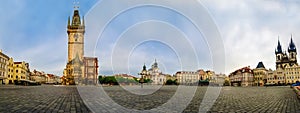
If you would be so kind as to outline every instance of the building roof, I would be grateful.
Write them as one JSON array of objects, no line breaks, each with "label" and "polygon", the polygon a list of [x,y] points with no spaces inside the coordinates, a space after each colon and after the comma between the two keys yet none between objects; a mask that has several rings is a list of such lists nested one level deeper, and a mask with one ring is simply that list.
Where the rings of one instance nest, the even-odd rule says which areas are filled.
[{"label": "building roof", "polygon": [[14,62],[14,64],[22,64],[22,62]]},{"label": "building roof", "polygon": [[8,59],[9,59],[9,57],[3,53],[1,52],[0,51],[0,55]]},{"label": "building roof", "polygon": [[195,74],[198,74],[198,72],[192,71],[179,71],[175,73],[178,74],[188,74],[186,73],[193,74],[191,73]]},{"label": "building roof", "polygon": [[265,67],[263,63],[264,62],[259,62],[256,68],[265,68]]},{"label": "building roof", "polygon": [[252,68],[251,70],[250,66],[246,66],[248,67],[244,67],[237,70],[231,73],[229,76],[234,75],[235,75],[239,72],[244,73],[252,73]]}]

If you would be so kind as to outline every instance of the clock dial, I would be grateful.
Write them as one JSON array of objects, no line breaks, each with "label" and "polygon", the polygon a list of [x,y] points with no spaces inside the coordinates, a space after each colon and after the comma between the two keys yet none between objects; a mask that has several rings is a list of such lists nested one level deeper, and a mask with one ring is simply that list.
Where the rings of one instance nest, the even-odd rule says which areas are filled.
[{"label": "clock dial", "polygon": [[79,37],[78,34],[75,34],[74,37],[75,41],[77,41]]}]

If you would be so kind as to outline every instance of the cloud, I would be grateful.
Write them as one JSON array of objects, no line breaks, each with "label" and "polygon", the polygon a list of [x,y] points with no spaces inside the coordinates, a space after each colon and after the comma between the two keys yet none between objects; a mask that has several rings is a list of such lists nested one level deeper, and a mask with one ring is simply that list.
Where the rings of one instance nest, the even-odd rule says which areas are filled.
[{"label": "cloud", "polygon": [[[293,34],[294,40],[297,47],[300,47],[300,23],[298,22],[300,19],[300,1],[266,1],[246,0],[242,1],[238,0],[223,1],[217,0],[206,0],[200,2],[207,8],[219,29],[222,36],[225,47],[226,69],[226,75],[238,68],[250,65],[253,69],[259,61],[263,61],[267,68],[275,68],[275,59],[274,50],[277,44],[278,35],[284,49],[286,50],[290,40],[290,35]],[[15,58],[16,62],[24,60],[30,63],[32,69],[37,69],[51,73],[61,75],[66,63],[67,53],[67,38],[66,29],[67,17],[72,15],[72,1],[57,1],[38,2],[34,0],[19,1],[17,0],[1,1],[0,14],[2,18],[0,18],[0,49],[10,56]],[[190,45],[194,46],[199,64],[197,68],[212,69],[212,61],[210,49],[206,39],[196,30],[186,18],[174,11],[160,7],[154,7],[146,6],[126,11],[115,18],[106,28],[97,44],[95,39],[99,38],[91,33],[97,25],[101,25],[110,11],[102,9],[104,17],[95,18],[90,21],[86,18],[86,24],[92,26],[87,26],[86,37],[86,56],[98,56],[100,68],[99,70],[101,74],[108,74],[112,73],[111,66],[111,55],[113,48],[116,43],[118,38],[126,29],[139,22],[150,20],[156,20],[165,22],[178,29],[185,34]],[[168,55],[169,49],[162,49],[156,50],[151,48],[152,44],[142,45],[131,54],[129,61],[131,67],[129,70],[136,74],[141,68],[144,62],[149,67],[153,61],[153,57],[157,57],[162,68],[166,66],[166,72],[171,74],[178,70],[181,70],[177,64],[176,58],[169,58]],[[86,1],[81,0],[80,14],[85,15],[98,0]],[[137,34],[146,33],[150,33],[159,27],[152,27],[148,24],[143,31],[136,30]],[[172,34],[166,34],[167,30],[160,30],[160,37],[173,38]],[[121,4],[116,3],[112,6],[104,6],[107,8],[117,9]],[[118,65],[118,68],[127,70],[127,66]],[[142,38],[132,34],[131,38],[135,39]],[[96,43],[98,47],[91,47],[90,43]],[[123,52],[128,51],[125,47],[121,46]],[[194,70],[194,67],[190,67],[185,70]],[[128,60],[120,56],[118,59]],[[185,45],[178,45],[183,49]],[[123,55],[128,53],[119,53]],[[127,40],[129,44],[131,40]],[[180,5],[185,6],[185,4]]]},{"label": "cloud", "polygon": [[[71,1],[52,0],[44,1],[26,0],[22,1],[16,0],[2,0],[0,6],[0,16],[1,14],[0,23],[0,46],[4,53],[14,58],[15,61],[24,61],[29,63],[31,70],[35,69],[49,73],[61,75],[66,64],[67,52],[67,34],[66,32],[67,18],[72,15],[73,6],[73,2]],[[91,0],[87,1],[79,1],[86,6],[81,8],[81,14],[84,14],[97,0]]]},{"label": "cloud", "polygon": [[293,33],[295,42],[300,48],[298,41],[300,34],[296,31],[299,31],[299,24],[298,20],[300,16],[297,12],[299,12],[299,2],[295,4],[290,1],[252,1],[248,0],[244,1],[239,1],[235,0],[229,1],[224,1],[209,0],[201,2],[206,6],[210,12],[219,28],[224,40],[227,59],[226,60],[226,72],[227,74],[241,67],[250,65],[254,69],[259,61],[263,61],[267,69],[268,68],[275,68],[275,57],[274,50],[277,45],[277,36],[280,40],[283,45],[285,50],[289,44],[290,36]]}]

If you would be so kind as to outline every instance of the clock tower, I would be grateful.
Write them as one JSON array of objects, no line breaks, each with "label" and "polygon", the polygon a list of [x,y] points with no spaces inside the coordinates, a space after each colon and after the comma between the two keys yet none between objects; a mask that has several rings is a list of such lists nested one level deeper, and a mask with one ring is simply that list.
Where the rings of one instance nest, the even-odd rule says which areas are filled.
[{"label": "clock tower", "polygon": [[85,28],[84,21],[83,17],[82,20],[80,17],[78,8],[76,8],[73,13],[72,20],[71,20],[69,16],[68,21],[67,29],[68,39],[68,59],[66,67],[64,70],[64,84],[69,85],[82,84],[82,83],[84,79],[84,39]]},{"label": "clock tower", "polygon": [[73,15],[72,19],[71,21],[69,16],[68,21],[67,29],[68,37],[68,62],[70,62],[72,60],[78,55],[79,59],[82,61],[83,61],[84,49],[84,35],[85,31],[84,18],[81,20],[78,9],[75,9]]}]

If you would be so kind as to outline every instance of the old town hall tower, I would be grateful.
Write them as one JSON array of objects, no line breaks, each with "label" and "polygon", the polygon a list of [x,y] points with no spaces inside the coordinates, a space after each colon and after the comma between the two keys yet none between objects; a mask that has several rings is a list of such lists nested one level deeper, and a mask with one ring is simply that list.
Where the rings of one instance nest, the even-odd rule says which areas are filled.
[{"label": "old town hall tower", "polygon": [[75,7],[72,18],[68,18],[67,30],[68,38],[68,58],[66,67],[64,70],[63,80],[63,84],[68,85],[96,85],[98,82],[98,58],[96,57],[84,57],[84,40],[85,28],[84,17],[81,18],[79,12],[78,7]]},{"label": "old town hall tower", "polygon": [[84,50],[84,35],[85,31],[84,18],[81,20],[79,13],[80,12],[76,9],[75,8],[74,13],[72,19],[72,21],[70,21],[70,16],[68,19],[67,31],[68,35],[68,62],[69,62],[78,56],[81,61],[83,60]]},{"label": "old town hall tower", "polygon": [[68,36],[68,59],[66,67],[64,71],[64,84],[68,85],[72,85],[79,84],[84,76],[84,61],[83,63],[84,57],[84,36],[85,30],[84,19],[80,17],[79,11],[78,9],[74,9],[72,19],[68,18],[67,32]]}]

